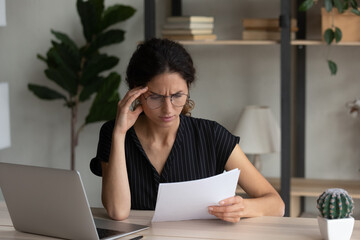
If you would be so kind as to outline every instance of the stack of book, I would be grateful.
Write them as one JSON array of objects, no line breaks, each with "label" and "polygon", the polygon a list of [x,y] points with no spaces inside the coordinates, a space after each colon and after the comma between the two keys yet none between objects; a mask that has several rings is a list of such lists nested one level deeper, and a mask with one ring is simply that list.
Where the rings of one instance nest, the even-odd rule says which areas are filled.
[{"label": "stack of book", "polygon": [[206,16],[173,16],[168,18],[162,29],[162,34],[163,38],[166,38],[172,40],[215,40],[217,35],[213,34],[214,22],[214,17]]},{"label": "stack of book", "polygon": [[[242,24],[243,22],[243,28],[242,36],[243,40],[280,40],[281,38],[281,30],[278,19],[255,18],[251,18],[247,19],[243,19]],[[297,30],[298,32],[297,24],[297,20],[295,19],[291,19],[291,39],[295,39],[295,34]]]}]

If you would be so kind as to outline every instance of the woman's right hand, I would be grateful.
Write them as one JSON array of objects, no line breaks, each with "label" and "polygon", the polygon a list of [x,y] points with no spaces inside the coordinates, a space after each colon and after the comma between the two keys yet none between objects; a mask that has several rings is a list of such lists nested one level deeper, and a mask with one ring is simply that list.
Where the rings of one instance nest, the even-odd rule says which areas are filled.
[{"label": "woman's right hand", "polygon": [[117,115],[115,125],[116,132],[120,133],[125,135],[128,129],[130,129],[134,124],[140,114],[143,110],[142,106],[141,105],[137,106],[137,108],[133,110],[130,109],[131,104],[139,97],[148,90],[148,87],[138,87],[128,91],[126,94],[118,103]]}]

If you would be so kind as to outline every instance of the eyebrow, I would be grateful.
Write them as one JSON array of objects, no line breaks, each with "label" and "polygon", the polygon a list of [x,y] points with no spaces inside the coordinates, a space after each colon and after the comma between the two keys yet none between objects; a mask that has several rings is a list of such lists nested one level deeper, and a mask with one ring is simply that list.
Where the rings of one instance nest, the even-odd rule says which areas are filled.
[{"label": "eyebrow", "polygon": [[[150,90],[149,91],[150,93],[155,95],[164,96],[164,95],[156,93]],[[185,93],[181,90],[175,93],[169,95],[174,95],[180,93]]]}]

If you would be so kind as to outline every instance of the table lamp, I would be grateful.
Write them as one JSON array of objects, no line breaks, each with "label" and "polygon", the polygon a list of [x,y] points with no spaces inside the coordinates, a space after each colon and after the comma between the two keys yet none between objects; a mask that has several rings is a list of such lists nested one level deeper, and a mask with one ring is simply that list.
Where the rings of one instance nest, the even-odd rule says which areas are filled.
[{"label": "table lamp", "polygon": [[0,0],[0,26],[6,26],[6,13],[5,0]]},{"label": "table lamp", "polygon": [[9,101],[9,90],[8,83],[2,82],[0,82],[0,149],[4,149],[5,148],[10,147],[10,120]]},{"label": "table lamp", "polygon": [[250,154],[254,155],[254,159],[253,163],[256,168],[261,172],[261,166],[260,155],[263,154],[278,152],[280,151],[280,128],[273,116],[271,112],[269,107],[265,106],[246,106],[242,113],[236,128],[234,134],[240,136],[240,145],[242,149],[245,154]]}]

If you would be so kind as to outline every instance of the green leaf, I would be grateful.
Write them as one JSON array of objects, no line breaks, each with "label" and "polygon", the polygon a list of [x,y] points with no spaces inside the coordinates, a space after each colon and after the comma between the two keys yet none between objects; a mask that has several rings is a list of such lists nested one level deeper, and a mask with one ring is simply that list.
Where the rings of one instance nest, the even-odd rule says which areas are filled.
[{"label": "green leaf", "polygon": [[83,89],[80,94],[79,99],[80,102],[83,102],[89,99],[92,94],[98,91],[104,79],[103,77],[96,77],[94,78],[89,80],[87,85],[83,87]]},{"label": "green leaf", "polygon": [[310,9],[314,4],[314,0],[306,0],[304,1],[303,1],[301,5],[299,7],[299,11],[306,11]]},{"label": "green leaf", "polygon": [[328,66],[330,70],[331,74],[332,75],[336,75],[337,71],[337,64],[334,62],[330,60],[328,60]]},{"label": "green leaf", "polygon": [[120,5],[122,4],[117,4],[107,8],[104,12],[103,17],[101,23],[101,29],[104,30],[110,26],[119,22],[124,21],[133,16],[136,10],[130,6]]},{"label": "green leaf", "polygon": [[339,13],[343,13],[344,11],[342,3],[340,0],[333,0],[334,2],[335,7],[338,9]]},{"label": "green leaf", "polygon": [[117,104],[119,100],[118,88],[121,80],[120,75],[114,72],[113,72],[106,78],[105,78],[101,87],[97,93],[96,97],[90,109],[88,116],[86,117],[85,124],[93,123],[93,122],[110,120],[116,118]]},{"label": "green leaf", "polygon": [[39,54],[37,54],[37,58],[46,63],[46,65],[48,60],[43,56]]},{"label": "green leaf", "polygon": [[351,12],[359,16],[360,16],[360,11],[357,9],[351,9]]},{"label": "green leaf", "polygon": [[340,42],[342,38],[342,34],[341,30],[337,27],[335,29],[334,35],[336,43]]},{"label": "green leaf", "polygon": [[48,100],[65,99],[63,100],[67,101],[66,97],[62,94],[58,92],[47,87],[42,86],[34,84],[28,84],[28,89],[41,99]]},{"label": "green leaf", "polygon": [[70,80],[63,76],[63,72],[62,74],[58,69],[51,68],[49,68],[45,70],[45,75],[51,80],[52,80],[61,87],[72,95],[76,95],[76,85]]},{"label": "green leaf", "polygon": [[118,64],[119,60],[117,57],[109,56],[106,54],[95,54],[97,55],[92,55],[88,61],[86,63],[84,67],[83,75],[80,81],[82,85],[86,85],[88,81],[88,79],[94,78],[100,73],[104,71],[108,70],[112,68]]},{"label": "green leaf", "polygon": [[[70,94],[74,95],[76,94],[78,81],[76,72],[68,66],[68,62],[61,57],[58,51],[57,45],[59,45],[55,42],[53,42],[54,47],[50,49],[48,53],[48,57],[49,61],[53,62],[55,66],[53,67],[49,67],[48,71],[49,70],[52,69],[49,76],[47,74],[48,78],[49,78],[53,80],[59,85],[69,92]],[[51,76],[54,78],[50,78]]]},{"label": "green leaf", "polygon": [[122,42],[124,40],[124,36],[125,32],[122,30],[110,30],[108,31],[103,33],[97,36],[86,51],[86,55],[88,56],[92,54],[92,53],[105,46],[107,46],[113,44]]},{"label": "green leaf", "polygon": [[353,9],[358,10],[358,4],[356,0],[350,0],[351,6]]},{"label": "green leaf", "polygon": [[70,39],[66,34],[52,30],[51,31],[51,32],[57,39],[61,41],[62,45],[63,43],[67,49],[71,52],[74,57],[79,58],[80,53],[79,50],[79,49],[73,40]]},{"label": "green leaf", "polygon": [[95,36],[97,32],[97,25],[99,25],[96,15],[96,9],[95,9],[90,1],[77,0],[77,8],[83,28],[83,33],[87,42],[91,42],[93,38],[93,36]]},{"label": "green leaf", "polygon": [[343,9],[346,10],[349,8],[349,0],[344,0],[343,5]]},{"label": "green leaf", "polygon": [[332,10],[333,6],[332,0],[325,0],[324,3],[326,11],[329,12]]},{"label": "green leaf", "polygon": [[56,66],[61,66],[68,71],[69,71],[69,77],[75,79],[77,78],[77,74],[80,70],[80,66],[81,60],[80,56],[77,54],[75,54],[68,48],[64,44],[60,44],[54,41],[51,41],[54,49],[54,52],[56,52],[56,57],[55,62],[56,60]]},{"label": "green leaf", "polygon": [[330,28],[329,28],[325,31],[324,36],[324,38],[327,44],[330,45],[334,39],[335,36],[333,35],[335,35],[333,30]]}]

